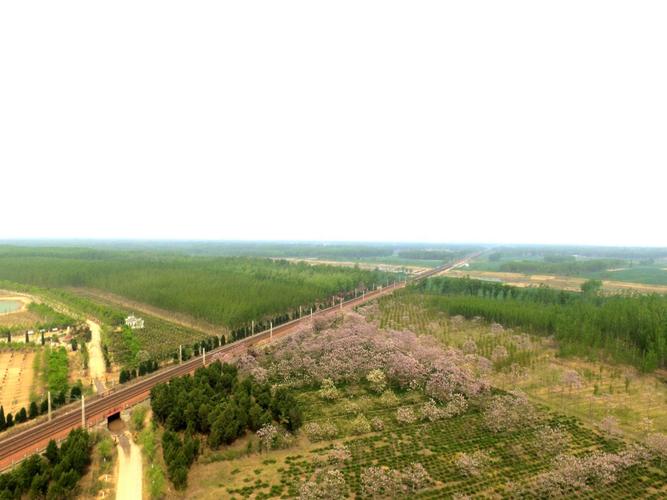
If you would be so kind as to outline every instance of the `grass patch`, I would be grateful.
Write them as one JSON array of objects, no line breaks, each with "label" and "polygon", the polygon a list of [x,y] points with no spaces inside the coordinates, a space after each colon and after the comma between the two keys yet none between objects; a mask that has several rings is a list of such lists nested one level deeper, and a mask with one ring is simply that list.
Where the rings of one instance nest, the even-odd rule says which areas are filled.
[{"label": "grass patch", "polygon": [[54,395],[62,392],[66,394],[68,387],[68,376],[69,366],[66,348],[62,347],[55,349],[49,347],[45,349],[43,375],[45,384],[48,389]]}]

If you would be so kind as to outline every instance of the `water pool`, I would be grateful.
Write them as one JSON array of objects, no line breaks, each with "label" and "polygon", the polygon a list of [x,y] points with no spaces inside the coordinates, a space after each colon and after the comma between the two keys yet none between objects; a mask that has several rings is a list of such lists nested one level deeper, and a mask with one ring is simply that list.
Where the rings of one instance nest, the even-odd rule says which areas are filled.
[{"label": "water pool", "polygon": [[19,301],[13,300],[6,300],[0,299],[0,314],[5,313],[19,311],[23,304]]}]

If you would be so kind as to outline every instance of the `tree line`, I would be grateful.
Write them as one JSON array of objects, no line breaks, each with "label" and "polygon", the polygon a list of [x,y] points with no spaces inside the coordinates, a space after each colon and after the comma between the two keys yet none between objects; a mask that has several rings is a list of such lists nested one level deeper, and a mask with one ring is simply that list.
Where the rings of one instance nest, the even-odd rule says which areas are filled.
[{"label": "tree line", "polygon": [[[0,432],[12,427],[16,424],[22,423],[48,413],[48,398],[45,398],[39,402],[33,400],[27,409],[23,407],[13,415],[12,413],[5,414],[3,406],[0,406]],[[64,390],[54,394],[51,403],[52,411],[68,403],[68,393]],[[73,386],[69,392],[69,402],[80,400],[82,395],[82,388],[79,384]]]},{"label": "tree line", "polygon": [[91,287],[105,290],[159,307],[188,314],[196,318],[233,329],[243,326],[251,321],[270,318],[314,301],[327,302],[331,296],[343,291],[384,282],[385,273],[358,269],[244,257],[191,257],[153,253],[140,254],[132,252],[85,252],[71,248],[71,254],[64,249],[41,249],[32,251],[8,248],[0,252],[0,279],[49,288],[80,287]]},{"label": "tree line", "polygon": [[[240,377],[236,366],[215,362],[196,371],[194,376],[184,376],[156,386],[151,390],[151,407],[156,421],[165,427],[166,431],[163,436],[163,449],[169,477],[178,489],[184,488],[187,480],[187,470],[201,448],[196,435],[206,435],[208,446],[215,449],[224,444],[230,444],[247,431],[257,431],[265,425],[276,421],[292,433],[303,424],[302,408],[289,389],[282,387],[273,391],[268,383],[260,383],[251,377]],[[185,435],[181,441],[180,435],[182,431]]]},{"label": "tree line", "polygon": [[594,354],[631,364],[644,371],[650,371],[667,366],[667,298],[657,295],[625,295],[603,296],[595,293],[596,287],[584,287],[589,293],[569,292],[542,287],[536,288],[522,288],[479,280],[438,277],[423,281],[412,288],[431,295],[430,304],[452,315],[462,315],[469,318],[478,316],[511,327],[525,328],[535,333],[554,336],[559,342],[562,353],[589,357]]},{"label": "tree line", "polygon": [[0,500],[18,500],[27,496],[31,498],[45,498],[49,500],[58,500],[66,498],[74,498],[78,492],[77,484],[91,462],[91,455],[93,443],[90,435],[84,429],[74,429],[68,436],[59,448],[52,439],[43,455],[33,455],[25,460],[17,467],[10,472],[0,475]]}]

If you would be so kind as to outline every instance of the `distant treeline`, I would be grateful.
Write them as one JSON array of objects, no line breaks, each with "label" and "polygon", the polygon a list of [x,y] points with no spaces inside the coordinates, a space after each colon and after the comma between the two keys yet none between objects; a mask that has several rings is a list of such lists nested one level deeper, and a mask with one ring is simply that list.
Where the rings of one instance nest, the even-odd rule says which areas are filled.
[{"label": "distant treeline", "polygon": [[537,334],[553,335],[559,342],[562,354],[580,355],[584,357],[598,355],[634,365],[644,371],[667,367],[667,298],[658,295],[628,296],[601,296],[591,292],[581,293],[556,290],[545,287],[533,288],[523,288],[478,280],[437,277],[423,281],[412,288],[431,295],[431,305],[451,315],[462,315],[469,318],[479,317],[511,327],[523,328]]},{"label": "distant treeline", "polygon": [[560,245],[538,246],[514,246],[502,247],[495,252],[501,254],[504,260],[531,257],[553,255],[577,256],[593,258],[618,259],[636,259],[638,260],[667,258],[667,248],[643,247],[607,247],[585,246],[564,246]]},{"label": "distant treeline", "polygon": [[402,250],[398,252],[398,256],[405,259],[426,260],[433,260],[448,261],[461,258],[471,252],[471,249],[464,249],[455,251],[449,250],[414,249],[409,249],[407,250]]},{"label": "distant treeline", "polygon": [[110,254],[122,255],[171,257],[178,256],[236,257],[293,258],[339,260],[355,260],[374,259],[393,256],[402,252],[419,252],[423,250],[430,252],[443,252],[470,253],[471,249],[481,249],[479,245],[462,244],[378,243],[333,243],[311,242],[288,243],[284,242],[244,242],[150,241],[108,242],[92,241],[88,242],[78,242],[78,246],[85,244],[86,248],[72,245],[66,246],[67,242],[59,242],[62,247],[51,247],[44,244],[40,246],[35,241],[35,246],[0,246],[0,257],[4,253],[10,255],[19,254],[32,257],[56,257],[82,259],[108,259]]},{"label": "distant treeline", "polygon": [[82,259],[108,259],[110,254],[120,256],[131,254],[136,257],[147,256],[173,257],[178,256],[237,257],[256,257],[273,258],[277,257],[314,258],[340,260],[354,260],[366,258],[389,256],[394,253],[394,245],[375,243],[371,244],[309,243],[233,242],[127,242],[114,244],[108,243],[90,242],[98,248],[34,246],[36,247],[12,246],[0,246],[0,256],[4,253],[11,255],[19,254],[31,257],[56,257]]},{"label": "distant treeline", "polygon": [[246,326],[252,320],[267,319],[316,301],[329,302],[332,296],[357,287],[370,287],[375,283],[384,283],[386,275],[382,272],[329,266],[312,266],[307,264],[242,257],[219,258],[122,252],[86,251],[78,249],[21,249],[0,247],[0,279],[43,287],[91,287],[109,291],[142,302],[170,310],[182,312],[207,321],[233,329]]},{"label": "distant treeline", "polygon": [[603,271],[624,266],[628,262],[618,259],[594,259],[578,261],[552,256],[544,261],[530,260],[507,262],[500,265],[500,270],[504,272],[508,272],[530,274],[552,274],[559,275],[576,276]]}]

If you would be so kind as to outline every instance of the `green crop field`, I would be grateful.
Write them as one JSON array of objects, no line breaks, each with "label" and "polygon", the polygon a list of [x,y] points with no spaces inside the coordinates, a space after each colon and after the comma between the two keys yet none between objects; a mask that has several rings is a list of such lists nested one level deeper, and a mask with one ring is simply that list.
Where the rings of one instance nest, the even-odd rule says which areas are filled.
[{"label": "green crop field", "polygon": [[651,285],[667,285],[667,263],[660,266],[642,266],[605,271],[593,273],[586,273],[585,277],[595,279],[621,281],[646,284]]}]

